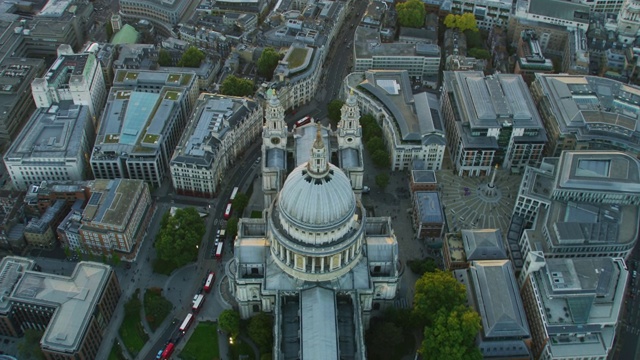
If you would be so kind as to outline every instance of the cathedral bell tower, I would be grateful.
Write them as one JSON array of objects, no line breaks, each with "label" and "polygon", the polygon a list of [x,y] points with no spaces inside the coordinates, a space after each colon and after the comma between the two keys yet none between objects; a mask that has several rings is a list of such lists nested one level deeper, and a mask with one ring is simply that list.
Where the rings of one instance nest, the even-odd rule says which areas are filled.
[{"label": "cathedral bell tower", "polygon": [[263,133],[263,143],[266,148],[276,148],[285,149],[286,147],[287,131],[287,125],[284,119],[284,110],[274,90],[268,92],[267,105],[265,109],[265,123]]},{"label": "cathedral bell tower", "polygon": [[362,139],[361,141],[362,130],[360,124],[359,125],[360,112],[358,107],[356,98],[352,92],[351,92],[341,110],[341,118],[337,126],[338,148],[358,148],[362,146]]}]

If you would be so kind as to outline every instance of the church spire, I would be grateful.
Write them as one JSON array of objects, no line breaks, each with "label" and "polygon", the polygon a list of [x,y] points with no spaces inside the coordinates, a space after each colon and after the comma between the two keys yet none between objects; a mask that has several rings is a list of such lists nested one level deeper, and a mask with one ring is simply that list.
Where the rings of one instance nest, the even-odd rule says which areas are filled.
[{"label": "church spire", "polygon": [[323,176],[325,175],[329,168],[328,164],[326,160],[326,149],[324,141],[322,137],[321,127],[320,123],[317,123],[317,127],[316,138],[313,144],[311,151],[311,156],[310,160],[308,164],[308,170],[312,175]]}]

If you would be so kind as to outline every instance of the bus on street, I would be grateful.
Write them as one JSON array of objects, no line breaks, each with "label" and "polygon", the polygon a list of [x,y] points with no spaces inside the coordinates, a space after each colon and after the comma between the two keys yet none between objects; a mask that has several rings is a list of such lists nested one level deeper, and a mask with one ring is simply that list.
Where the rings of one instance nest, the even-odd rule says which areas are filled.
[{"label": "bus on street", "polygon": [[305,117],[299,120],[294,123],[294,128],[297,128],[304,125],[311,123],[313,119],[311,116],[305,116]]},{"label": "bus on street", "polygon": [[187,331],[193,320],[193,314],[191,313],[189,313],[185,318],[179,329],[182,333],[185,333]]},{"label": "bus on street", "polygon": [[228,203],[225,209],[224,216],[223,216],[225,220],[229,220],[230,216],[231,218],[232,208],[232,202]]},{"label": "bus on street", "polygon": [[234,188],[231,194],[230,198],[230,202],[232,202],[235,198],[238,192],[239,187],[234,187]]},{"label": "bus on street", "polygon": [[206,297],[202,294],[200,294],[196,296],[192,306],[192,311],[195,313],[197,313],[201,308],[204,302],[205,298]]},{"label": "bus on street", "polygon": [[214,272],[210,272],[207,277],[207,279],[204,286],[204,291],[207,293],[209,293],[215,282],[215,274]]},{"label": "bus on street", "polygon": [[173,352],[175,347],[174,343],[168,343],[161,356],[161,359],[164,360],[169,360]]},{"label": "bus on street", "polygon": [[222,259],[223,249],[223,242],[219,242],[216,250],[215,257],[216,259],[220,260]]}]

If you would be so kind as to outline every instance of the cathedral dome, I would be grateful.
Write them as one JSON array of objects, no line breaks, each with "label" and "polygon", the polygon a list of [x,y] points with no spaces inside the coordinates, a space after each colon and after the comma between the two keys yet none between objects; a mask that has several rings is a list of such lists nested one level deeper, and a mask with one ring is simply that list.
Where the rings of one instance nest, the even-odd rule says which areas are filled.
[{"label": "cathedral dome", "polygon": [[310,230],[326,228],[337,226],[352,218],[356,208],[356,199],[349,180],[342,170],[327,162],[325,171],[319,174],[313,171],[313,167],[306,163],[293,170],[287,178],[280,192],[278,204],[280,210],[286,219],[299,226],[306,227]]},{"label": "cathedral dome", "polygon": [[316,138],[311,149],[311,157],[308,162],[297,167],[290,173],[280,191],[279,204],[280,210],[286,221],[301,227],[305,227],[310,230],[326,229],[341,225],[352,218],[356,210],[356,198],[347,175],[334,165],[327,162],[327,153],[320,129],[319,123]]}]

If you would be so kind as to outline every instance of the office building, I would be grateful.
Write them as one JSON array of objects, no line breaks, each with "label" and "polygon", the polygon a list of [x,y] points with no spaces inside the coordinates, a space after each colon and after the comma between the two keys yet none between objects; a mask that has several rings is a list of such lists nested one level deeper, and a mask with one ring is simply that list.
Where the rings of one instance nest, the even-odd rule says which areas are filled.
[{"label": "office building", "polygon": [[394,42],[381,42],[378,30],[360,26],[356,30],[353,42],[354,50],[354,72],[364,72],[370,70],[392,70],[397,71],[406,70],[411,80],[436,88],[440,68],[441,54],[440,47],[436,44],[425,42],[414,43]]},{"label": "office building", "polygon": [[31,85],[33,98],[38,108],[47,108],[62,101],[69,100],[75,104],[87,106],[93,119],[94,127],[104,106],[106,98],[106,87],[100,63],[93,53],[74,54],[70,46],[60,45],[59,50],[60,55],[43,77],[34,79]]},{"label": "office building", "polygon": [[514,71],[515,74],[520,74],[529,85],[535,78],[534,73],[552,73],[554,70],[553,62],[544,56],[537,35],[534,30],[529,29],[522,32],[517,48],[517,53],[518,59]]},{"label": "office building", "polygon": [[36,266],[35,260],[7,255],[0,262],[0,288],[4,294],[0,301],[0,335],[13,337],[22,336],[25,330],[35,330],[43,333],[39,344],[45,359],[95,359],[108,324],[116,309],[121,292],[120,286],[115,273],[109,265],[93,262],[79,262],[70,276],[58,275],[35,271]]},{"label": "office building", "polygon": [[30,184],[39,184],[44,181],[84,180],[91,177],[88,159],[94,140],[95,133],[88,106],[74,104],[66,101],[48,108],[38,108],[4,156],[5,165],[10,175],[14,187],[19,190],[26,190]]},{"label": "office building", "polygon": [[450,13],[457,14],[472,13],[476,19],[478,29],[490,30],[494,27],[504,27],[508,24],[511,14],[514,0],[453,0],[451,6]]},{"label": "office building", "polygon": [[440,105],[436,96],[425,92],[413,94],[408,72],[404,70],[399,71],[383,70],[372,70],[362,73],[351,73],[344,80],[344,93],[352,93],[356,100],[362,114],[370,114],[374,116],[382,129],[384,141],[390,156],[390,169],[395,170],[409,169],[414,160],[425,160],[426,170],[441,170],[446,144],[445,134],[440,109]]},{"label": "office building", "polygon": [[71,250],[97,255],[132,254],[134,255],[146,234],[146,228],[150,219],[152,203],[148,185],[140,180],[117,179],[113,180],[96,180],[87,182],[85,186],[90,196],[87,202],[79,201],[80,206],[75,206],[56,229],[62,246]]},{"label": "office building", "polygon": [[412,194],[412,217],[415,234],[416,239],[439,238],[444,234],[446,223],[444,213],[438,192],[421,191],[417,191]]},{"label": "office building", "polygon": [[91,164],[95,178],[101,179],[115,179],[122,178],[143,180],[158,188],[169,171],[169,163],[175,147],[179,140],[189,115],[194,105],[198,95],[197,81],[193,73],[189,73],[131,70],[118,70],[105,107],[97,135],[96,142],[91,155]]},{"label": "office building", "polygon": [[22,192],[14,191],[0,190],[0,248],[6,250],[21,251],[26,245],[23,234],[24,224],[21,224],[24,218],[24,195]]},{"label": "office building", "polygon": [[549,138],[546,155],[557,158],[563,150],[596,150],[607,149],[640,153],[640,131],[637,126],[638,122],[637,115],[640,110],[640,88],[614,80],[595,76],[546,74],[535,74],[536,78],[531,87],[531,93],[538,108]]},{"label": "office building", "polygon": [[306,126],[316,133],[311,149],[307,148],[307,160],[298,165],[288,176],[280,191],[265,210],[264,219],[241,219],[236,240],[230,282],[242,318],[247,318],[259,312],[273,313],[274,318],[274,358],[336,359],[340,358],[365,359],[364,330],[368,327],[371,311],[391,306],[397,290],[399,281],[398,246],[389,217],[369,218],[353,190],[348,176],[341,169],[327,162],[329,153],[321,126]]},{"label": "office building", "polygon": [[[545,158],[539,168],[529,167],[524,173],[513,212],[511,228],[508,235],[512,259],[517,269],[538,258],[603,257],[614,257],[627,258],[636,244],[640,222],[639,208],[640,202],[640,161],[628,154],[610,151],[564,151],[559,158]],[[510,246],[517,243],[517,247]]]},{"label": "office building", "polygon": [[468,269],[455,270],[454,275],[458,281],[466,287],[468,299],[472,308],[480,314],[482,326],[476,344],[485,359],[529,360],[531,356],[529,346],[531,335],[525,312],[513,269],[509,260],[482,260],[478,261],[471,261]]},{"label": "office building", "polygon": [[241,153],[254,143],[262,130],[263,116],[263,111],[261,106],[251,99],[202,93],[199,99],[182,136],[174,152],[170,163],[171,175],[174,188],[178,194],[211,198],[218,192],[220,183],[226,175],[227,171]]},{"label": "office building", "polygon": [[540,117],[526,85],[521,76],[510,74],[499,74],[486,76],[481,72],[444,72],[443,90],[440,98],[447,136],[447,141],[454,169],[458,176],[488,176],[492,168],[496,165],[514,172],[524,171],[525,166],[538,164],[541,160],[547,137]]},{"label": "office building", "polygon": [[44,70],[44,60],[40,59],[20,58],[5,58],[0,64],[0,109],[0,143],[7,143],[16,138],[16,137],[29,118],[35,107],[33,99],[30,95],[31,91],[30,84],[35,78],[40,76]]},{"label": "office building", "polygon": [[464,269],[468,268],[473,261],[499,260],[503,260],[508,258],[504,244],[502,235],[500,229],[466,229],[455,233],[446,233],[443,245],[443,254],[445,269],[449,270]]},{"label": "office building", "polygon": [[531,332],[531,347],[533,358],[547,360],[575,358],[604,360],[608,358],[613,351],[614,341],[624,301],[627,280],[629,275],[623,259],[604,257],[602,258],[545,259],[532,265],[526,273],[526,279],[521,288],[521,295]]}]

